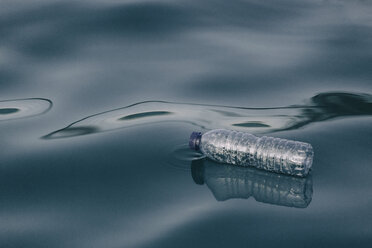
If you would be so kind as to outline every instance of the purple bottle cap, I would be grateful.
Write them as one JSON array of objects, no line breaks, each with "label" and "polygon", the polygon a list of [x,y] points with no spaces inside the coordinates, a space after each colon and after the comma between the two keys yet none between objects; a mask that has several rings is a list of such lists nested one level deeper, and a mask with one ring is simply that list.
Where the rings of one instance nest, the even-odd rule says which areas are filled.
[{"label": "purple bottle cap", "polygon": [[189,143],[189,147],[192,149],[197,150],[195,151],[199,150],[200,140],[201,142],[201,136],[202,136],[201,132],[192,132],[192,134],[190,136]]}]

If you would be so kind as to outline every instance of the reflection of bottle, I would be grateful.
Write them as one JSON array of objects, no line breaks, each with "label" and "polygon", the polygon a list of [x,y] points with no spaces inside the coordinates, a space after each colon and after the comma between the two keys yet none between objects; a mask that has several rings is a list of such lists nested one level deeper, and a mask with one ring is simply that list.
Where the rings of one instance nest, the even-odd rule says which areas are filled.
[{"label": "reflection of bottle", "polygon": [[310,144],[301,142],[263,136],[264,137],[257,137],[251,134],[223,129],[216,129],[203,134],[196,132],[191,133],[189,144],[192,149],[199,150],[209,158],[219,162],[247,166],[252,166],[257,168],[291,175],[302,176],[306,176],[311,168],[313,157],[313,150]]},{"label": "reflection of bottle", "polygon": [[222,201],[234,198],[241,198],[246,199],[253,195],[256,201],[266,203],[283,206],[301,208],[306,208],[312,200],[312,180],[311,176],[304,178],[294,177],[268,172],[247,167],[230,166],[215,163],[206,159],[192,160],[191,169],[192,175],[194,182],[200,185],[206,183],[208,187],[218,201]]}]

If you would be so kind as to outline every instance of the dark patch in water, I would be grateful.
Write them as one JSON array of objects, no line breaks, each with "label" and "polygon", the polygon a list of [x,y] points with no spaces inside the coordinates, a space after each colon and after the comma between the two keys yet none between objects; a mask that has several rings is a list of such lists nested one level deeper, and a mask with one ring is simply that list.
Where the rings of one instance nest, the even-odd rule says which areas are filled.
[{"label": "dark patch in water", "polygon": [[54,138],[52,139],[60,138],[73,137],[77,136],[81,136],[96,133],[100,131],[96,128],[89,126],[87,127],[72,127],[64,129],[58,130],[42,137],[43,139],[47,139]]},{"label": "dark patch in water", "polygon": [[4,108],[0,109],[0,114],[3,115],[14,113],[19,111],[19,109],[15,108]]},{"label": "dark patch in water", "polygon": [[[187,30],[197,30],[203,28],[213,28],[223,26],[239,28],[260,29],[271,28],[291,17],[295,17],[299,14],[296,6],[289,6],[282,8],[265,4],[246,2],[228,3],[221,1],[207,1],[196,5],[192,4],[152,3],[130,3],[118,4],[108,7],[98,7],[93,4],[83,4],[72,2],[51,3],[33,8],[29,8],[11,15],[0,18],[0,36],[9,38],[9,42],[14,42],[11,37],[19,35],[18,31],[22,29],[22,34],[28,38],[18,40],[17,48],[26,54],[43,58],[55,58],[55,56],[67,55],[86,43],[85,39],[98,36],[111,36],[152,42],[157,39],[164,39],[181,34]],[[37,27],[38,35],[33,35],[33,31],[23,30],[27,26]],[[54,33],[49,30],[59,30]]]},{"label": "dark patch in water", "polygon": [[360,94],[344,92],[328,92],[326,93],[321,93],[311,98],[310,104],[317,107],[315,108],[304,108],[299,115],[299,119],[298,123],[294,123],[289,127],[282,130],[292,130],[300,128],[307,125],[311,123],[329,120],[335,118],[355,116],[361,116],[372,115],[372,95],[366,94]]},{"label": "dark patch in water", "polygon": [[155,111],[151,112],[146,112],[135,114],[129,115],[119,118],[119,120],[130,120],[142,118],[148,117],[159,116],[169,115],[173,113],[172,112],[164,111]]},{"label": "dark patch in water", "polygon": [[[36,27],[45,27],[38,30],[40,33],[36,36],[23,30],[24,34],[30,37],[19,41],[18,47],[25,53],[33,56],[45,58],[66,55],[85,43],[83,39],[98,35],[107,36],[119,36],[129,39],[153,40],[179,32],[189,27],[193,19],[188,17],[188,13],[183,9],[171,4],[135,3],[118,4],[113,7],[99,8],[93,5],[87,5],[81,6],[81,4],[69,2],[70,3],[54,3],[36,8],[27,9],[22,12],[6,17],[0,18],[0,34],[3,37],[12,37],[12,35],[17,35],[17,31],[28,25],[32,25]],[[50,32],[49,28],[54,29],[58,29],[58,32]]]},{"label": "dark patch in water", "polygon": [[240,123],[234,124],[231,126],[244,127],[252,127],[250,128],[254,127],[252,128],[257,127],[269,127],[271,126],[263,123],[257,122],[246,122],[244,123]]}]

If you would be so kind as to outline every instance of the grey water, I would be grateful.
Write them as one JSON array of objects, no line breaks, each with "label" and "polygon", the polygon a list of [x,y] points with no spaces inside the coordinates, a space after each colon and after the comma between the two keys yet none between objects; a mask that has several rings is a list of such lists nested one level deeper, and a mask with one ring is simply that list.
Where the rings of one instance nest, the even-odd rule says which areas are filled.
[{"label": "grey water", "polygon": [[[372,27],[372,3],[368,1],[321,0],[245,1],[174,1],[160,0],[116,1],[56,0],[42,1],[1,0],[0,9],[0,247],[152,247],[370,247],[372,240]],[[186,147],[191,131],[203,132],[215,128],[223,128],[282,138],[298,140],[312,144],[315,153],[311,174],[305,178],[292,177],[249,168],[233,167],[213,162]]]}]

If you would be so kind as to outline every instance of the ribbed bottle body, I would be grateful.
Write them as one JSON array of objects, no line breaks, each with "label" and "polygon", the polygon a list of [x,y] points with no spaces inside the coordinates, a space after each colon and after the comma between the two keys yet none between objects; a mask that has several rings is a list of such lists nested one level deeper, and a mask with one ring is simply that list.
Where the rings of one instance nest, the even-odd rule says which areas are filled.
[{"label": "ribbed bottle body", "polygon": [[222,163],[226,163],[243,166],[251,166],[269,171],[299,176],[306,176],[311,168],[313,155],[313,150],[310,144],[302,142],[270,137],[257,137],[252,134],[222,129],[216,129],[208,132],[202,135],[200,143],[200,149],[205,155],[211,159]]}]

